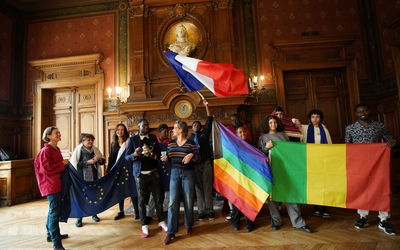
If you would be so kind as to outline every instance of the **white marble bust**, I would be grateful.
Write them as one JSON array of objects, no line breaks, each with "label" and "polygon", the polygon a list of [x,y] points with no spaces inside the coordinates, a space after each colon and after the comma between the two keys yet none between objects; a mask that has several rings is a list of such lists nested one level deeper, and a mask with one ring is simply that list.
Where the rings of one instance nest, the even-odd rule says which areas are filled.
[{"label": "white marble bust", "polygon": [[195,49],[196,45],[188,40],[188,37],[186,28],[181,24],[177,26],[176,31],[176,42],[170,45],[169,48],[170,50],[183,56],[188,56],[193,49]]}]

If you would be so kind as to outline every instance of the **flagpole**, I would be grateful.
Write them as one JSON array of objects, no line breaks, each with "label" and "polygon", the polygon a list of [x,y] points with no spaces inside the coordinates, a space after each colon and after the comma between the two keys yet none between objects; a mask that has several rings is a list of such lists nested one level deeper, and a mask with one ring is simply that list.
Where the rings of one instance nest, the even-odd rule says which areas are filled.
[{"label": "flagpole", "polygon": [[198,91],[196,91],[200,96],[203,101],[205,99],[203,95]]}]

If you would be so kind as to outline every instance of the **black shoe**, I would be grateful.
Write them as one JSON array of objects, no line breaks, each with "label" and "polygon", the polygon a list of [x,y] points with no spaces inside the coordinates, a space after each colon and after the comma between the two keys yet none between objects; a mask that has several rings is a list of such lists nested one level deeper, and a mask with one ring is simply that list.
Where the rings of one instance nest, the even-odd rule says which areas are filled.
[{"label": "black shoe", "polygon": [[364,228],[369,225],[368,222],[367,218],[361,217],[362,218],[358,219],[355,225],[355,228],[360,229]]},{"label": "black shoe", "polygon": [[100,220],[100,219],[97,215],[93,215],[92,218],[93,221],[95,222],[99,222]]},{"label": "black shoe", "polygon": [[188,235],[192,235],[193,233],[193,228],[191,227],[187,227],[186,230],[186,234]]},{"label": "black shoe", "polygon": [[232,211],[231,209],[230,211],[226,217],[225,218],[226,221],[231,221],[233,212]]},{"label": "black shoe", "polygon": [[203,221],[205,219],[205,215],[202,213],[201,212],[198,216],[198,220],[201,221]]},{"label": "black shoe", "polygon": [[396,235],[396,234],[394,230],[389,223],[385,220],[381,221],[379,223],[378,227],[383,230],[386,234],[391,235]]},{"label": "black shoe", "polygon": [[65,249],[61,243],[54,245],[53,248],[55,250],[65,250]]},{"label": "black shoe", "polygon": [[76,223],[75,224],[76,227],[82,227],[83,226],[82,221],[82,219],[77,219]]},{"label": "black shoe", "polygon": [[120,211],[122,212],[118,212],[116,216],[115,215],[114,220],[118,220],[124,218],[125,214],[124,215],[124,211]]},{"label": "black shoe", "polygon": [[215,218],[215,214],[211,212],[211,213],[208,214],[209,221],[210,220],[214,220]]},{"label": "black shoe", "polygon": [[330,219],[331,217],[331,216],[327,209],[322,209],[321,212],[322,210],[322,215],[323,219]]},{"label": "black shoe", "polygon": [[[61,239],[65,239],[68,238],[68,234],[60,234],[61,238]],[[51,242],[51,237],[49,236],[47,236],[47,240],[46,238],[47,242]]]},{"label": "black shoe", "polygon": [[280,226],[275,225],[271,225],[271,229],[275,231],[278,230],[279,230]]},{"label": "black shoe", "polygon": [[248,233],[253,231],[254,227],[253,229],[253,226],[248,225],[247,227],[246,225],[246,232],[248,232]]},{"label": "black shoe", "polygon": [[297,228],[307,233],[313,233],[312,228],[311,230],[308,226],[304,226],[299,228]]},{"label": "black shoe", "polygon": [[240,229],[241,228],[237,225],[233,225],[233,229],[236,231],[239,231]]},{"label": "black shoe", "polygon": [[313,215],[317,217],[321,217],[322,215],[321,216],[321,211],[318,209],[314,209],[313,214]]},{"label": "black shoe", "polygon": [[[134,216],[134,220],[139,220],[140,218],[139,214],[137,213],[135,213]],[[150,218],[152,217],[147,217]]]}]

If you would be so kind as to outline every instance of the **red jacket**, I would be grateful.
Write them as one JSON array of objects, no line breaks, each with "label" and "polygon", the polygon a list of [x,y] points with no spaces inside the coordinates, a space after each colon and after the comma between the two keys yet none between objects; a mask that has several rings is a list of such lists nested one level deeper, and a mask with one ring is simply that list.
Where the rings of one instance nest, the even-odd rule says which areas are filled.
[{"label": "red jacket", "polygon": [[40,151],[37,156],[34,162],[35,171],[38,184],[42,196],[56,193],[61,192],[62,183],[60,179],[61,175],[65,168],[63,162],[63,157],[59,148],[55,148],[46,142],[44,146]]}]

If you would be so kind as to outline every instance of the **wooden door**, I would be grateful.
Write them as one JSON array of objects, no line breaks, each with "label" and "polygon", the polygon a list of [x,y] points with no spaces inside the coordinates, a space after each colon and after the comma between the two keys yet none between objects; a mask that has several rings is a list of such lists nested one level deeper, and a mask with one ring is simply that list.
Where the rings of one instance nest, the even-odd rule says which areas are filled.
[{"label": "wooden door", "polygon": [[296,117],[304,124],[309,124],[308,114],[310,110],[315,109],[321,110],[324,114],[324,119],[322,122],[328,129],[334,143],[344,143],[344,136],[346,112],[344,102],[345,87],[343,81],[343,70],[339,68],[340,69],[331,69],[300,71],[292,71],[284,72],[284,82],[286,105],[286,113],[291,117]]},{"label": "wooden door", "polygon": [[96,135],[100,134],[98,130],[98,123],[96,117],[96,107],[94,85],[88,85],[86,86],[54,89],[53,92],[54,105],[53,106],[55,124],[59,129],[62,135],[62,140],[58,144],[65,158],[69,158],[74,149],[79,143],[79,138],[81,133],[92,133],[96,138],[94,145],[98,147],[97,139]]}]

